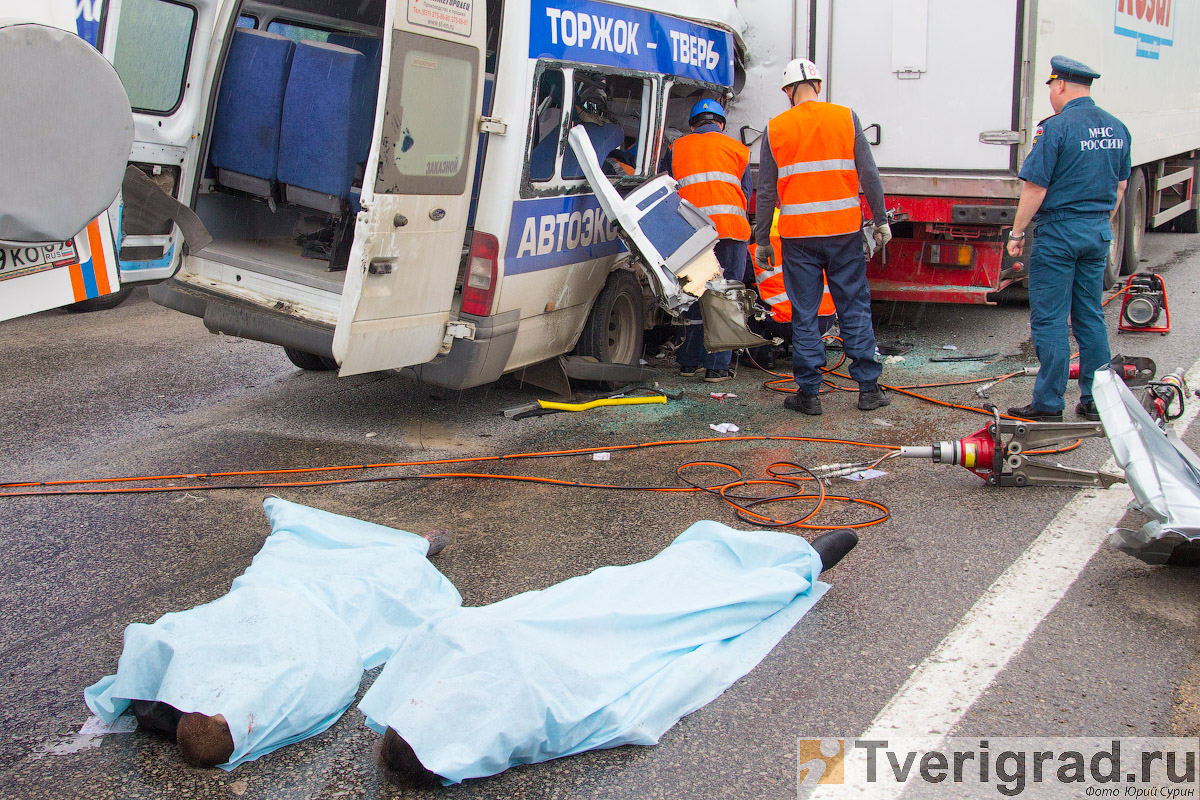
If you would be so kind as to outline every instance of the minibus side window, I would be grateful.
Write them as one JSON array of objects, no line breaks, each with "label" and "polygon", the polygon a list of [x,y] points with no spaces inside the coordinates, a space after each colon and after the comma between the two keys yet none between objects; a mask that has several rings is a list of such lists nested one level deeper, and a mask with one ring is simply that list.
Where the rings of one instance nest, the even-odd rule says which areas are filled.
[{"label": "minibus side window", "polygon": [[707,97],[712,97],[713,93],[700,86],[686,83],[676,83],[670,87],[665,113],[664,134],[662,153],[659,166],[659,172],[671,172],[671,156],[673,144],[677,139],[690,132],[688,121],[690,112],[695,103]]},{"label": "minibus side window", "polygon": [[476,48],[396,30],[392,44],[391,68],[386,102],[380,163],[375,193],[388,193],[449,195],[462,194],[467,187],[469,148],[475,144],[475,124],[480,112],[476,92],[479,52]]},{"label": "minibus side window", "polygon": [[[575,70],[572,98],[571,124],[585,126],[604,171],[614,182],[637,174],[638,153],[645,151],[648,126],[642,123],[644,100],[651,95],[649,80],[633,76],[613,75]],[[568,152],[563,159],[562,178],[570,180],[583,178],[583,172],[573,152]]]},{"label": "minibus side window", "polygon": [[166,0],[124,0],[121,7],[119,25],[112,63],[121,79],[134,111],[157,115],[171,115],[181,102],[196,19],[196,10],[187,5]]},{"label": "minibus side window", "polygon": [[298,43],[305,40],[309,41],[328,42],[330,31],[303,25],[273,20],[267,25],[267,31],[284,36]]},{"label": "minibus side window", "polygon": [[532,149],[530,155],[529,174],[531,180],[543,182],[554,178],[556,156],[560,139],[561,125],[564,116],[563,101],[564,77],[562,71],[557,69],[548,69],[541,74],[537,92],[533,126]]}]

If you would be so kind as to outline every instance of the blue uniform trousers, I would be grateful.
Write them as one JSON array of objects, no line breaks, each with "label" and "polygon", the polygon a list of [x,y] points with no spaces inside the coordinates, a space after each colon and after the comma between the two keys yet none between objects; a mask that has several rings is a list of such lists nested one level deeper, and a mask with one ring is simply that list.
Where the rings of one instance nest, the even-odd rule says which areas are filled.
[{"label": "blue uniform trousers", "polygon": [[[685,326],[684,340],[676,358],[680,365],[686,367],[695,367],[701,365],[710,370],[728,370],[731,362],[732,351],[728,350],[709,354],[703,346],[703,327],[699,324]],[[715,246],[715,255],[721,267],[725,279],[744,282],[747,266],[748,242],[732,239],[719,239]],[[694,320],[701,320],[699,301],[695,302],[684,314],[685,319]]]},{"label": "blue uniform trousers", "polygon": [[1108,213],[1088,216],[1061,217],[1052,213],[1047,219],[1038,219],[1029,264],[1029,294],[1032,338],[1040,365],[1033,390],[1032,405],[1037,411],[1062,412],[1071,354],[1068,327],[1069,321],[1080,350],[1079,383],[1082,401],[1091,400],[1094,371],[1110,362],[1111,356],[1101,299],[1104,273],[1111,235]]},{"label": "blue uniform trousers", "polygon": [[862,249],[862,237],[858,232],[838,236],[782,239],[784,286],[793,307],[792,321],[793,375],[801,395],[816,395],[819,390],[826,359],[818,328],[818,311],[824,287],[822,272],[827,280],[840,324],[844,351],[851,358],[850,375],[859,385],[861,391],[875,391],[883,368],[875,358],[876,343],[872,325],[869,287],[866,276],[866,261]]}]

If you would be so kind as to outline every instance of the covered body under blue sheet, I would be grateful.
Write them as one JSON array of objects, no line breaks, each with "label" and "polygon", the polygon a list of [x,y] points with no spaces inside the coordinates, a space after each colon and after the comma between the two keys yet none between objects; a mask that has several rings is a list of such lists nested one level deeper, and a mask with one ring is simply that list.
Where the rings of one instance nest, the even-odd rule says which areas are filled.
[{"label": "covered body under blue sheet", "polygon": [[426,558],[430,544],[423,536],[352,518],[338,515],[270,497],[264,503],[273,532],[248,569],[232,583],[233,589],[261,585],[286,587],[329,609],[351,629],[367,670],[384,663],[411,630],[440,612],[461,606],[462,599],[456,588]]},{"label": "covered body under blue sheet", "polygon": [[166,614],[153,624],[129,624],[116,674],[103,678],[84,692],[89,709],[108,722],[118,717],[133,699],[162,701],[184,712],[225,715],[236,746],[226,769],[257,758],[281,746],[317,734],[332,725],[353,700],[365,668],[382,663],[405,638],[425,620],[462,605],[457,589],[427,560],[428,542],[421,536],[271,498],[264,503],[273,531],[245,573],[236,579],[230,592],[216,601],[185,611]]},{"label": "covered body under blue sheet", "polygon": [[464,608],[431,620],[407,638],[358,706],[376,731],[392,727],[409,743],[424,766],[450,783],[498,773],[511,766],[626,744],[653,745],[678,719],[710,702],[762,659],[829,588],[817,579],[822,567],[819,555],[799,536],[777,532],[742,532],[714,522],[698,522],[650,561],[623,567],[606,567],[540,591],[528,592],[485,607]]}]

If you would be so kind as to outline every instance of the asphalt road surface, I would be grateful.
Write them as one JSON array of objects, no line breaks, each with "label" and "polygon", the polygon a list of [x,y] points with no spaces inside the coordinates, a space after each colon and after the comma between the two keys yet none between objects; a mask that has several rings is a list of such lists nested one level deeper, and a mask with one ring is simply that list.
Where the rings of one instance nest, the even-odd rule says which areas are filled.
[{"label": "asphalt road surface", "polygon": [[[1200,732],[1200,571],[1181,567],[1150,567],[1103,544],[1131,494],[1117,486],[1099,517],[1073,510],[1099,492],[1061,488],[993,489],[964,469],[918,461],[888,461],[884,478],[833,482],[830,489],[887,505],[891,519],[861,532],[861,545],[827,576],[834,588],[749,675],[669,731],[657,745],[586,753],[419,795],[477,798],[793,798],[797,790],[797,739],[859,736],[900,712],[906,732],[976,736],[1193,736]],[[448,527],[455,540],[435,561],[471,605],[485,604],[605,566],[648,559],[697,519],[752,529],[714,495],[611,491],[463,479],[123,495],[0,499],[0,798],[393,798],[407,795],[384,780],[374,759],[377,740],[354,707],[327,732],[229,772],[185,767],[170,743],[143,733],[82,737],[84,687],[115,670],[125,626],[213,600],[245,569],[269,532],[260,502],[268,494],[411,531]],[[903,396],[879,412],[858,412],[851,392],[825,396],[825,416],[809,419],[784,409],[762,372],[742,366],[735,381],[717,386],[678,377],[669,361],[655,359],[662,387],[687,393],[666,404],[603,409],[514,421],[499,412],[540,395],[511,376],[490,387],[447,393],[392,373],[340,378],[296,370],[277,347],[207,333],[199,320],[156,307],[140,289],[118,309],[80,316],[54,311],[0,324],[0,482],[395,462],[715,438],[711,424],[734,422],[744,435],[811,436],[894,444],[924,444],[971,434],[985,418]],[[911,341],[916,349],[884,370],[885,383],[907,385],[974,380],[1034,365],[1026,305],[1018,299],[993,307],[877,304],[878,337]],[[732,441],[615,452],[607,462],[586,455],[474,465],[472,470],[635,485],[678,485],[676,465],[698,459],[728,461],[753,478],[783,459],[809,466],[867,459],[861,447],[781,441]],[[1198,361],[1200,236],[1151,234],[1141,267],[1163,274],[1173,315],[1170,335],[1116,334],[1119,300],[1107,310],[1114,352],[1153,357],[1162,374]],[[1066,549],[1029,551],[1070,575],[1057,602],[1002,605],[990,626],[972,628],[973,613],[1053,522],[1073,528],[1084,553],[1073,567]],[[984,653],[996,630],[1024,621],[1008,654],[935,683],[954,701],[921,693],[954,635]],[[988,391],[1000,407],[1028,403],[1033,379],[1013,378]],[[1112,455],[1104,440],[1088,440],[1062,462],[1097,469]],[[941,400],[968,405],[982,404],[975,384],[927,390]],[[825,525],[867,519],[868,511],[831,507],[816,518]],[[1000,354],[987,362],[932,363],[945,354]],[[370,475],[417,474],[416,468],[394,468]],[[708,397],[714,388],[738,395],[722,401]]]}]

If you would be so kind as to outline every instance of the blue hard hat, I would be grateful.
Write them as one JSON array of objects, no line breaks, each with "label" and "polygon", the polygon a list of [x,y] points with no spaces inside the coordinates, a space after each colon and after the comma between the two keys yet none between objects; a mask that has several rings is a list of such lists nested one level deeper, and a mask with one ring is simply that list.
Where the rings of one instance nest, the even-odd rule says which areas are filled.
[{"label": "blue hard hat", "polygon": [[720,103],[712,99],[705,99],[696,103],[692,108],[689,115],[689,123],[702,114],[708,113],[720,117],[723,122],[726,118],[725,111]]},{"label": "blue hard hat", "polygon": [[1075,83],[1090,85],[1094,79],[1100,78],[1100,74],[1090,67],[1077,60],[1059,55],[1051,57],[1051,75],[1047,85],[1054,80],[1059,79]]}]

